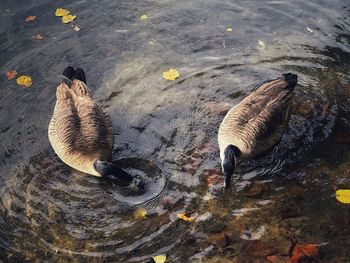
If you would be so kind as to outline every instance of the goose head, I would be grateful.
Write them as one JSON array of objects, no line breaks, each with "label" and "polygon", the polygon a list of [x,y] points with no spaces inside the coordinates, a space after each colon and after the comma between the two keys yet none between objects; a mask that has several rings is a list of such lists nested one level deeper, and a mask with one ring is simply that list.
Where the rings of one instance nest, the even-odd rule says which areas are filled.
[{"label": "goose head", "polygon": [[228,189],[230,185],[231,178],[235,170],[236,166],[236,158],[239,157],[240,153],[241,153],[237,146],[232,145],[228,145],[225,149],[223,153],[223,156],[221,164],[222,165],[222,169],[224,176],[224,189]]},{"label": "goose head", "polygon": [[134,176],[131,175],[119,167],[114,164],[104,161],[96,160],[94,163],[94,168],[101,176],[101,178],[105,179],[120,187],[126,187],[133,191],[136,191],[143,190],[145,186],[144,182],[141,178]]}]

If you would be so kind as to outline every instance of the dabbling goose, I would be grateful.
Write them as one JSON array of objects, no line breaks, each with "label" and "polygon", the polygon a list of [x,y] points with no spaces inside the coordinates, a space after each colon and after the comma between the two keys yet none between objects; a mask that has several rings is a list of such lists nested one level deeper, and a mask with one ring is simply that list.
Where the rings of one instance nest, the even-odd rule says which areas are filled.
[{"label": "dabbling goose", "polygon": [[[57,87],[55,108],[49,125],[48,132],[49,140],[55,152],[63,162],[75,169],[84,173],[112,180],[117,186],[135,186],[140,187],[142,183],[139,178],[135,178],[120,168],[110,162],[112,157],[112,151],[114,140],[113,128],[109,116],[105,114],[101,107],[95,103],[87,86],[84,71],[80,68],[75,70],[71,67],[67,67],[63,73],[64,81]],[[70,84],[70,88],[67,84]]]},{"label": "dabbling goose", "polygon": [[229,187],[231,177],[235,169],[237,160],[257,157],[272,148],[281,138],[290,118],[290,114],[289,103],[294,94],[293,90],[297,83],[297,74],[285,73],[275,80],[266,83],[261,86],[251,94],[245,98],[228,112],[221,124],[218,133],[218,140],[222,169],[225,179],[225,188]]}]

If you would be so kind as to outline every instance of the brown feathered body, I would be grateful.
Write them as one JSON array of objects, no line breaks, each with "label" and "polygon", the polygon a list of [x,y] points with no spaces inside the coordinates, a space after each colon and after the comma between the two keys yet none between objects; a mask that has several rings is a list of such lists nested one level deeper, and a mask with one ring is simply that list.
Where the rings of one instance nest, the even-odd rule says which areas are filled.
[{"label": "brown feathered body", "polygon": [[251,94],[245,98],[228,112],[221,124],[218,133],[218,140],[221,160],[224,160],[224,150],[229,145],[233,145],[239,148],[241,153],[238,159],[247,159],[256,157],[262,154],[274,146],[281,138],[290,118],[290,100],[293,96],[293,88],[287,88],[288,84],[282,77],[278,79],[264,84]]},{"label": "brown feathered body", "polygon": [[96,176],[102,176],[94,170],[94,162],[97,160],[106,161],[110,161],[112,156],[112,150],[114,138],[112,125],[108,115],[106,115],[99,105],[95,103],[88,88],[85,83],[79,80],[75,79],[69,88],[64,82],[57,87],[56,96],[57,99],[52,118],[49,125],[48,136],[51,144],[55,152],[63,162],[79,171]]}]

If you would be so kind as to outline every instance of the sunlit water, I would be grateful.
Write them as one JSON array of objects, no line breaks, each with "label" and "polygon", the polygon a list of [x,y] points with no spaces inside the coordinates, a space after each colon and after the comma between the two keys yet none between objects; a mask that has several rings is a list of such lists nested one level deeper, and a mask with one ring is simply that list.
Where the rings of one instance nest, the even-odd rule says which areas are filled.
[{"label": "sunlit water", "polygon": [[[291,242],[318,244],[322,262],[350,262],[350,206],[337,203],[334,190],[350,187],[350,97],[350,13],[349,2],[342,0],[315,1],[157,1],[5,1],[0,2],[0,63],[1,67],[0,118],[0,258],[6,262],[148,262],[153,255],[166,254],[169,262],[223,262],[223,257],[241,260],[246,257],[247,240],[258,239],[276,248],[274,254],[287,255]],[[47,139],[47,128],[55,101],[55,88],[66,65],[83,66],[95,98],[111,117],[115,131],[114,159],[125,158],[131,167],[151,170],[150,186],[144,195],[126,196],[118,189],[69,168],[56,157]],[[260,83],[286,72],[298,73],[299,79],[290,124],[280,143],[262,158],[244,163],[238,168],[235,187],[223,192],[216,133],[227,108],[238,103]],[[53,15],[57,7],[65,7],[77,16],[76,23],[81,29],[78,33]],[[5,78],[5,71],[14,69],[19,73],[32,76],[34,84],[29,88],[23,88]],[[177,81],[165,81],[161,73],[172,67],[181,72]],[[177,214],[187,212],[196,220],[188,222],[178,219]],[[135,211],[141,208],[147,211],[147,219],[135,216]],[[258,195],[248,186],[264,185]],[[30,15],[38,16],[36,20],[26,23],[25,18]],[[33,40],[32,36],[41,33],[45,40]],[[220,243],[220,235],[225,237],[225,244]],[[149,19],[140,20],[144,13]]]}]

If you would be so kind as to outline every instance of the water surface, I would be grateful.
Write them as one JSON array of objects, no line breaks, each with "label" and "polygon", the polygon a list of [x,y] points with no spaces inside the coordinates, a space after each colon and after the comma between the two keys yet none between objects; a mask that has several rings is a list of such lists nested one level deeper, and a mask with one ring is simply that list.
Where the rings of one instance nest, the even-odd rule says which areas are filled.
[{"label": "water surface", "polygon": [[[148,262],[153,255],[166,254],[169,262],[224,262],[223,257],[240,262],[253,262],[266,257],[264,253],[247,255],[247,246],[266,244],[275,249],[267,253],[287,256],[292,242],[319,244],[321,262],[349,262],[350,258],[350,207],[336,202],[335,189],[350,188],[350,114],[350,74],[350,8],[346,1],[334,0],[312,1],[110,1],[5,1],[0,2],[0,64],[1,68],[0,117],[0,258],[6,262]],[[55,101],[55,89],[60,80],[60,74],[68,64],[85,68],[88,83],[97,101],[111,117],[115,131],[114,159],[136,157],[145,159],[161,169],[168,181],[162,194],[150,202],[123,203],[117,189],[107,187],[94,178],[75,171],[63,164],[54,153],[47,138],[47,128]],[[226,110],[240,101],[255,88],[257,84],[286,72],[298,73],[299,78],[291,121],[280,143],[264,157],[244,163],[238,170],[237,184],[228,191],[223,191],[216,134]],[[65,7],[77,16],[76,22],[81,29],[78,33],[54,16],[56,7]],[[23,88],[5,78],[5,71],[14,69],[19,73],[32,76],[34,84],[29,88]],[[177,81],[165,81],[161,73],[172,67],[181,72]],[[193,223],[178,219],[177,214],[185,212],[196,219]],[[134,212],[141,208],[147,211],[147,219],[137,218]],[[25,18],[30,15],[38,16],[36,20],[26,23]],[[33,40],[32,36],[41,33],[45,40]],[[139,19],[145,13],[149,19]]]}]

